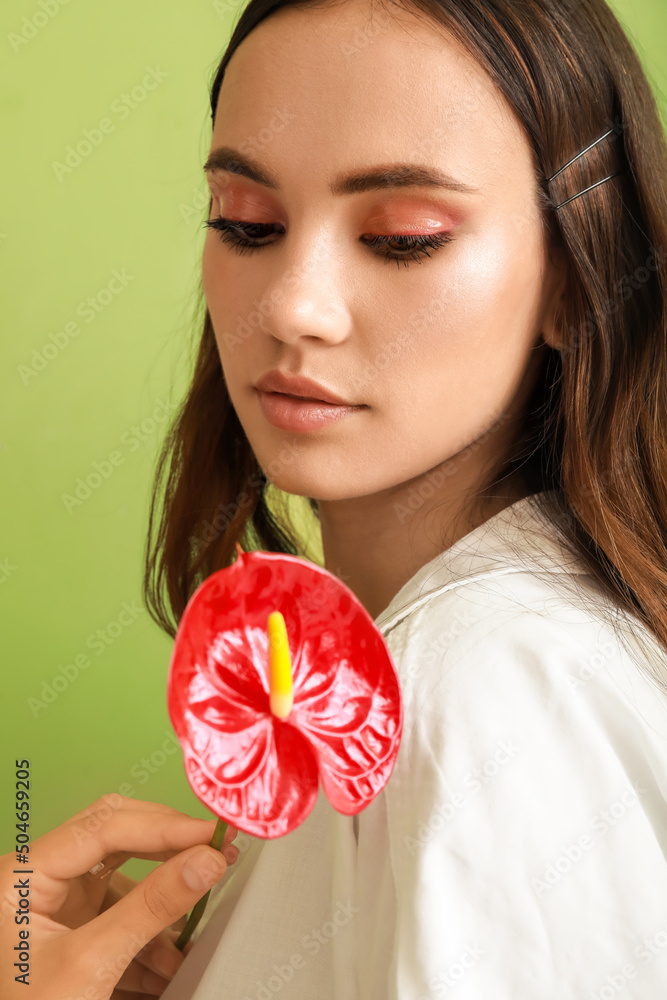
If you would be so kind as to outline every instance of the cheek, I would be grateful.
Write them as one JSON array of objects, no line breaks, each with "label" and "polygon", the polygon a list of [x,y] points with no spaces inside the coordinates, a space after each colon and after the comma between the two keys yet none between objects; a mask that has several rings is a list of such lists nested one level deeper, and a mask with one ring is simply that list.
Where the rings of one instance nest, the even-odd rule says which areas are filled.
[{"label": "cheek", "polygon": [[215,234],[208,234],[203,250],[201,274],[203,294],[211,319],[221,360],[225,366],[232,365],[242,351],[243,344],[247,339],[247,323],[242,322],[247,313],[247,299],[241,274],[231,275],[230,270],[220,253],[221,248],[214,244]]},{"label": "cheek", "polygon": [[540,249],[529,240],[520,241],[512,228],[499,226],[494,229],[486,226],[483,237],[466,241],[450,259],[447,268],[443,268],[441,283],[431,301],[431,308],[417,333],[416,341],[423,355],[439,356],[451,369],[483,368],[499,353],[511,356],[516,350],[521,353],[532,343],[537,333],[543,276]]},{"label": "cheek", "polygon": [[539,247],[521,245],[511,229],[499,228],[492,232],[486,227],[483,239],[467,239],[436,273],[436,268],[414,296],[402,301],[399,326],[396,313],[386,313],[385,329],[407,331],[400,351],[386,371],[384,382],[391,387],[393,402],[391,409],[397,428],[432,423],[434,410],[446,420],[460,421],[467,413],[474,424],[505,407],[518,387],[530,358],[530,349],[537,341],[542,274]]},{"label": "cheek", "polygon": [[211,321],[218,353],[225,381],[232,401],[237,380],[238,361],[242,353],[239,349],[238,338],[229,335],[234,328],[233,318],[234,314],[226,292],[231,284],[222,277],[220,265],[216,258],[216,248],[208,247],[208,240],[202,255],[202,290]]},{"label": "cheek", "polygon": [[220,259],[220,248],[214,245],[214,239],[218,239],[216,234],[210,232],[206,234],[202,255],[202,288],[207,305],[210,311],[217,306],[224,284],[223,276],[224,272]]}]

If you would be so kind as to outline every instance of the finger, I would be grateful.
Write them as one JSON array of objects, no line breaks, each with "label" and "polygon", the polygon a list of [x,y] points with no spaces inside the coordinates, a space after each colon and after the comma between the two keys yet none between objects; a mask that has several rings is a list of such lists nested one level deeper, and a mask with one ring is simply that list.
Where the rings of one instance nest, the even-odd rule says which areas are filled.
[{"label": "finger", "polygon": [[239,850],[235,845],[230,844],[224,848],[222,852],[228,863],[229,864],[233,864],[237,859],[239,855]]},{"label": "finger", "polygon": [[162,856],[170,857],[190,846],[210,843],[217,821],[192,818],[175,810],[137,810],[125,803],[135,804],[130,800],[126,800],[113,809],[101,803],[98,811],[88,815],[88,827],[68,822],[36,839],[31,845],[31,861],[35,869],[56,878],[67,879],[83,874],[104,858],[119,851],[128,852],[129,856],[157,860]]},{"label": "finger", "polygon": [[115,871],[108,881],[106,893],[101,904],[99,912],[103,912],[134,888],[138,884],[138,880],[136,880],[119,871]]},{"label": "finger", "polygon": [[145,1000],[149,995],[144,992],[128,991],[119,989],[115,989],[112,994],[110,1000]]},{"label": "finger", "polygon": [[[133,854],[118,855],[119,860],[115,863],[115,867],[120,867],[128,858],[133,857],[143,859],[163,861],[175,856],[183,849],[181,848],[158,852],[152,852],[148,854],[134,852]],[[235,828],[228,827],[225,832],[221,852],[227,857],[228,850],[231,849],[234,860],[238,857],[239,849],[232,845],[232,841],[236,836],[239,831]]]},{"label": "finger", "polygon": [[[104,795],[79,812],[68,819],[63,825],[80,823],[97,816],[100,811],[100,807],[108,807],[112,809],[137,809],[143,812],[163,812],[170,815],[177,815],[191,817],[186,813],[164,804],[146,800],[142,800],[120,795],[119,793],[109,793]],[[226,843],[234,839],[238,832],[237,828],[228,823],[223,842]]]},{"label": "finger", "polygon": [[[113,793],[102,797],[85,810],[68,820],[63,826],[70,826],[73,835],[77,842],[89,834],[93,834],[115,811],[161,812],[167,817],[190,820],[199,819],[160,803],[132,799]],[[166,860],[184,848],[179,845],[176,849],[160,852],[159,858],[154,851],[150,854],[128,854],[127,857],[144,857],[156,860]],[[240,831],[227,821],[223,838],[223,847],[233,841]],[[200,821],[211,824],[213,830],[218,821],[206,818]]]},{"label": "finger", "polygon": [[[101,961],[106,968],[115,966],[119,978],[130,962],[148,942],[189,910],[225,873],[227,864],[223,856],[211,847],[200,845],[182,852],[181,856],[166,861],[147,876],[123,898],[107,910],[72,933],[76,935],[79,953],[88,956],[93,963]],[[125,964],[118,968],[120,956],[124,956]]]},{"label": "finger", "polygon": [[[148,854],[133,852],[135,853],[118,854],[118,856],[112,856],[112,863],[113,867],[120,867],[127,860],[131,857],[150,860],[156,860],[163,861],[175,856],[183,849],[181,848],[158,852],[152,852]],[[231,842],[236,836],[239,831],[235,828],[228,828],[225,832],[221,851],[229,861],[238,857],[239,851]]]},{"label": "finger", "polygon": [[[106,878],[113,879],[123,878],[126,880],[125,887],[122,892],[114,891],[109,892],[105,895],[101,910],[105,909],[119,898],[127,893],[136,884],[136,880],[131,879],[116,870],[132,857],[164,861],[178,854],[181,850],[173,850],[149,855],[133,854],[126,852],[118,852],[109,856],[96,864],[85,875],[102,880]],[[229,864],[233,864],[239,856],[239,849],[228,841],[237,834],[235,829],[230,832],[229,838],[225,835],[221,852]]]},{"label": "finger", "polygon": [[158,975],[170,980],[177,972],[184,960],[184,953],[174,946],[179,933],[168,927],[156,935],[137,955],[135,961]]},{"label": "finger", "polygon": [[[157,812],[164,811],[174,812],[173,808],[161,803],[148,800],[142,800],[126,796],[122,796],[118,793],[106,793],[77,813],[72,815],[66,822],[80,822],[96,812],[100,804],[107,803],[113,808],[134,807],[146,812],[153,811]],[[119,800],[122,800],[122,804],[118,805]]]},{"label": "finger", "polygon": [[128,860],[133,856],[130,852],[116,852],[99,861],[86,873],[101,881],[113,876],[118,869]]},{"label": "finger", "polygon": [[117,985],[118,989],[130,991],[135,991],[152,996],[160,996],[166,989],[169,984],[169,979],[161,977],[146,967],[134,961],[123,973]]},{"label": "finger", "polygon": [[[92,832],[113,813],[119,810],[137,810],[144,813],[162,813],[166,816],[196,818],[167,805],[146,800],[139,800],[115,793],[109,793],[102,796],[83,810],[71,817],[61,825],[66,826],[78,827],[81,835]],[[205,821],[210,822],[211,820],[208,816]]]}]

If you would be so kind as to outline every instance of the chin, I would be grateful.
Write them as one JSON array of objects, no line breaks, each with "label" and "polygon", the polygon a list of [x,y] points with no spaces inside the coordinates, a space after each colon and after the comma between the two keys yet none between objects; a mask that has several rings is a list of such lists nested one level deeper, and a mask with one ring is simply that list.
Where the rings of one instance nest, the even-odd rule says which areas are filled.
[{"label": "chin", "polygon": [[283,492],[297,496],[308,497],[318,500],[325,500],[344,499],[348,494],[340,483],[327,485],[322,476],[314,475],[300,475],[296,473],[279,473],[275,475],[271,475],[266,466],[262,465],[272,485]]},{"label": "chin", "polygon": [[282,491],[297,496],[307,497],[322,501],[330,501],[341,500],[364,495],[368,492],[363,485],[345,480],[339,475],[332,474],[332,468],[322,469],[313,468],[308,470],[287,467],[286,463],[282,463],[282,468],[278,469],[277,464],[280,460],[275,457],[264,462],[260,460],[259,464],[273,486]]}]

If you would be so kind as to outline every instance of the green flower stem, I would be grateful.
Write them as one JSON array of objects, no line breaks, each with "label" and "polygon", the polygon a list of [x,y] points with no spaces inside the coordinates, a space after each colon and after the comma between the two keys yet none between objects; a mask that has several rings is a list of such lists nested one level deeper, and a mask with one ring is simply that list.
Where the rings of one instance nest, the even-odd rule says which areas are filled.
[{"label": "green flower stem", "polygon": [[[193,908],[181,933],[174,945],[181,951],[190,938],[201,917],[204,912],[211,890],[209,889],[198,901]],[[218,819],[210,845],[218,851],[222,848],[224,838],[228,823]]]}]

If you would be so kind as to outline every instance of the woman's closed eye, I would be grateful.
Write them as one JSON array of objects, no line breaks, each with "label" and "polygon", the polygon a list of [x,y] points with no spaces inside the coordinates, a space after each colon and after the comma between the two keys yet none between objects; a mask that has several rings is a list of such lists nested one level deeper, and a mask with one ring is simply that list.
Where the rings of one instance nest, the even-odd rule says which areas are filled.
[{"label": "woman's closed eye", "polygon": [[[437,250],[455,238],[447,233],[435,233],[423,235],[363,235],[362,240],[379,256],[385,258],[385,263],[395,259],[398,267],[402,261],[407,268],[410,261],[422,262],[423,256],[430,257],[429,250]],[[278,224],[244,222],[239,220],[231,220],[221,216],[206,221],[204,226],[218,231],[223,242],[229,243],[238,254],[250,253],[276,241],[256,242],[264,237],[271,234],[266,232],[282,228]],[[375,248],[383,248],[378,253]],[[391,243],[398,246],[390,248]]]}]

